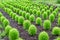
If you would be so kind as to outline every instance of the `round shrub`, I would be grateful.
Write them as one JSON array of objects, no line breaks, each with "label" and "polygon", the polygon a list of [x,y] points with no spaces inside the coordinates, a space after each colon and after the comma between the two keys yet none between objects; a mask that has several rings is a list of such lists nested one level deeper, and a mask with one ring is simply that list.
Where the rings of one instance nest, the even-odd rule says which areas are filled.
[{"label": "round shrub", "polygon": [[58,25],[60,25],[60,16],[58,19]]},{"label": "round shrub", "polygon": [[39,17],[40,17],[41,13],[40,11],[37,11],[36,16]]},{"label": "round shrub", "polygon": [[3,15],[0,11],[0,17]]},{"label": "round shrub", "polygon": [[55,16],[52,14],[49,16],[49,20],[52,22],[55,20]]},{"label": "round shrub", "polygon": [[22,10],[20,10],[19,13],[19,15],[23,16],[22,15]]},{"label": "round shrub", "polygon": [[50,10],[47,10],[48,17],[50,14]]},{"label": "round shrub", "polygon": [[45,20],[43,24],[43,28],[46,30],[49,30],[51,27],[51,22],[49,20]]},{"label": "round shrub", "polygon": [[39,17],[37,17],[36,22],[36,24],[40,25],[41,27],[42,25],[42,19]]},{"label": "round shrub", "polygon": [[57,12],[55,11],[53,11],[54,16],[58,15],[57,14]]},{"label": "round shrub", "polygon": [[3,22],[4,19],[5,21],[5,17],[3,16],[0,17],[1,18],[1,22]]},{"label": "round shrub", "polygon": [[30,15],[29,13],[26,13],[25,18],[28,19],[29,19]]},{"label": "round shrub", "polygon": [[18,21],[19,16],[17,14],[15,17],[15,21]]},{"label": "round shrub", "polygon": [[60,13],[59,12],[58,17],[60,17]]},{"label": "round shrub", "polygon": [[42,15],[43,19],[47,19],[48,15],[45,11]]},{"label": "round shrub", "polygon": [[25,28],[26,30],[29,29],[29,28],[31,24],[32,23],[28,20],[25,20],[23,23],[24,30]]},{"label": "round shrub", "polygon": [[5,31],[6,35],[9,35],[9,31],[13,28],[9,25],[8,24],[5,28]]},{"label": "round shrub", "polygon": [[2,21],[4,22],[3,23],[4,27],[5,27],[11,23],[6,19]]},{"label": "round shrub", "polygon": [[24,16],[25,18],[26,13],[24,10],[22,13],[23,18]]},{"label": "round shrub", "polygon": [[12,16],[13,19],[15,19],[16,13],[13,13]]},{"label": "round shrub", "polygon": [[31,8],[29,11],[30,15],[31,14],[33,13]]},{"label": "round shrub", "polygon": [[31,22],[35,21],[35,16],[32,14],[29,18],[29,19]]},{"label": "round shrub", "polygon": [[9,40],[15,40],[19,38],[19,33],[17,29],[14,28],[10,30],[9,33]]},{"label": "round shrub", "polygon": [[35,25],[30,25],[29,30],[28,28],[28,33],[31,35],[35,35],[37,32],[37,27],[36,29]]},{"label": "round shrub", "polygon": [[24,18],[25,17],[21,16],[19,17],[18,18],[18,24],[23,24],[24,20]]},{"label": "round shrub", "polygon": [[57,37],[56,40],[60,40],[60,37]]},{"label": "round shrub", "polygon": [[33,11],[33,15],[35,16],[37,12],[37,10],[35,8]]},{"label": "round shrub", "polygon": [[60,28],[58,27],[54,27],[52,30],[52,34],[55,35],[60,35]]},{"label": "round shrub", "polygon": [[38,40],[49,40],[49,36],[48,33],[47,33],[44,31],[40,33],[38,37]]},{"label": "round shrub", "polygon": [[11,12],[10,11],[9,16],[12,17],[13,12]]}]

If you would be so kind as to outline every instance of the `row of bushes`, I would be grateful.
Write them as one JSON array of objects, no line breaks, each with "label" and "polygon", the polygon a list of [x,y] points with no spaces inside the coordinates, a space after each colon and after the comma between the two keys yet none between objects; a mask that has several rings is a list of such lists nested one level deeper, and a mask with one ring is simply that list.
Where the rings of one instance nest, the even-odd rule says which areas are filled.
[{"label": "row of bushes", "polygon": [[7,35],[9,39],[10,40],[24,40],[20,38],[19,37],[19,33],[17,29],[13,28],[10,26],[10,21],[9,23],[8,19],[5,18],[1,12],[0,13],[0,21],[3,25],[4,30],[5,28],[4,32],[5,30],[5,35]]}]

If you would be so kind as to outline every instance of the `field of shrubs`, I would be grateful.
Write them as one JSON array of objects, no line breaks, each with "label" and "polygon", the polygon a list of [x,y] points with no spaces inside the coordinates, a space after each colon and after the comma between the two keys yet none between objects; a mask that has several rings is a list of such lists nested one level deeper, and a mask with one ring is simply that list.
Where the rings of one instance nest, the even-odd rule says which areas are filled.
[{"label": "field of shrubs", "polygon": [[4,2],[0,3],[0,40],[60,40],[60,7],[47,4],[41,3],[37,4],[33,2],[29,1],[25,1],[21,0],[23,1],[18,1]]}]

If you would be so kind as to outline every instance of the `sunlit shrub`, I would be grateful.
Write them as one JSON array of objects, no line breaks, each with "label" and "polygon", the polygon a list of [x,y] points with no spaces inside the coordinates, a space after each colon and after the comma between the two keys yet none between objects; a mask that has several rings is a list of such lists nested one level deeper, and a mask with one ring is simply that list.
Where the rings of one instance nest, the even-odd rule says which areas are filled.
[{"label": "sunlit shrub", "polygon": [[52,14],[50,14],[49,19],[52,23],[55,19],[55,16]]},{"label": "sunlit shrub", "polygon": [[36,16],[39,17],[41,16],[41,12],[39,11],[37,11]]},{"label": "sunlit shrub", "polygon": [[47,19],[48,15],[45,11],[42,15],[43,19]]},{"label": "sunlit shrub", "polygon": [[39,17],[37,17],[36,22],[36,24],[40,25],[41,27],[42,25],[42,19]]},{"label": "sunlit shrub", "polygon": [[37,32],[37,27],[36,29],[35,25],[30,25],[29,30],[28,28],[28,33],[31,35],[35,35]]},{"label": "sunlit shrub", "polygon": [[23,24],[24,20],[24,18],[25,17],[21,16],[19,17],[18,18],[18,24]]},{"label": "sunlit shrub", "polygon": [[27,30],[27,28],[28,30],[31,24],[32,23],[28,20],[25,20],[23,23],[23,28]]},{"label": "sunlit shrub", "polygon": [[45,20],[43,24],[43,28],[46,30],[49,30],[51,27],[51,22],[49,20]]},{"label": "sunlit shrub", "polygon": [[5,28],[5,32],[7,36],[9,35],[9,31],[13,28],[9,25],[8,24]]},{"label": "sunlit shrub", "polygon": [[38,37],[38,40],[49,40],[49,36],[48,33],[47,33],[44,31],[40,33]]},{"label": "sunlit shrub", "polygon": [[35,21],[35,17],[32,13],[32,15],[30,15],[29,19],[31,22]]},{"label": "sunlit shrub", "polygon": [[17,14],[15,17],[15,21],[18,21],[19,16]]},{"label": "sunlit shrub", "polygon": [[58,19],[58,25],[60,25],[60,16]]},{"label": "sunlit shrub", "polygon": [[26,13],[25,18],[28,19],[29,19],[30,15],[29,13]]},{"label": "sunlit shrub", "polygon": [[3,16],[0,17],[1,18],[1,22],[3,22],[4,19],[5,21],[5,17]]},{"label": "sunlit shrub", "polygon": [[60,37],[58,37],[54,40],[60,40]]},{"label": "sunlit shrub", "polygon": [[60,28],[58,27],[54,27],[52,30],[52,34],[55,35],[60,35]]},{"label": "sunlit shrub", "polygon": [[3,23],[4,27],[5,27],[11,23],[6,19],[2,21],[4,22]]},{"label": "sunlit shrub", "polygon": [[9,40],[15,40],[19,38],[19,33],[17,29],[14,28],[10,30],[9,33]]}]

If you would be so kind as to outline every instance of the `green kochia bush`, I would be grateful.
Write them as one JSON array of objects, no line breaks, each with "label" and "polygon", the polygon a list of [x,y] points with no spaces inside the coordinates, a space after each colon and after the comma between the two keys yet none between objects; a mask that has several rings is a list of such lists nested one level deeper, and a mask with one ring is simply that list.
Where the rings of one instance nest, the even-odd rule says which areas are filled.
[{"label": "green kochia bush", "polygon": [[0,17],[3,15],[0,11]]},{"label": "green kochia bush", "polygon": [[11,23],[6,19],[2,21],[4,22],[3,23],[4,27],[5,27]]},{"label": "green kochia bush", "polygon": [[18,24],[23,24],[24,20],[24,17],[22,16],[21,15],[18,19]]},{"label": "green kochia bush", "polygon": [[49,20],[45,20],[43,24],[43,28],[46,30],[49,30],[51,27],[51,22]]},{"label": "green kochia bush", "polygon": [[29,19],[31,22],[35,21],[35,16],[32,14],[29,18]]},{"label": "green kochia bush", "polygon": [[57,37],[56,40],[60,40],[60,37]]},{"label": "green kochia bush", "polygon": [[60,25],[60,16],[58,19],[58,25]]},{"label": "green kochia bush", "polygon": [[53,11],[54,16],[58,15],[57,14],[57,12],[55,11]]},{"label": "green kochia bush", "polygon": [[37,11],[36,15],[39,17],[40,17],[41,13],[40,11]]},{"label": "green kochia bush", "polygon": [[28,19],[29,19],[30,15],[29,13],[26,13],[25,18]]},{"label": "green kochia bush", "polygon": [[25,18],[26,13],[24,10],[22,13],[23,18],[24,16]]},{"label": "green kochia bush", "polygon": [[13,28],[9,25],[8,24],[5,28],[5,31],[6,35],[9,35],[9,31]]},{"label": "green kochia bush", "polygon": [[18,21],[19,16],[17,14],[15,17],[15,21]]},{"label": "green kochia bush", "polygon": [[60,35],[60,28],[58,27],[54,27],[52,31],[52,34],[55,35]]},{"label": "green kochia bush", "polygon": [[19,38],[19,33],[17,29],[14,28],[10,30],[9,33],[9,40],[15,40]]},{"label": "green kochia bush", "polygon": [[60,13],[59,12],[58,17],[60,17]]},{"label": "green kochia bush", "polygon": [[27,30],[27,28],[28,30],[31,24],[32,23],[28,20],[25,20],[23,23],[23,28]]},{"label": "green kochia bush", "polygon": [[37,17],[36,22],[36,24],[40,25],[41,27],[42,25],[42,19],[39,17]]},{"label": "green kochia bush", "polygon": [[45,11],[42,15],[43,19],[47,19],[48,15]]},{"label": "green kochia bush", "polygon": [[5,17],[3,16],[0,17],[1,18],[1,22],[3,22],[4,19],[5,21]]},{"label": "green kochia bush", "polygon": [[15,19],[16,13],[13,13],[12,16],[13,19]]},{"label": "green kochia bush", "polygon": [[35,35],[37,32],[37,27],[36,29],[35,25],[30,25],[29,30],[28,28],[28,33],[31,35]]},{"label": "green kochia bush", "polygon": [[49,19],[52,23],[54,21],[55,17],[52,13],[49,17]]},{"label": "green kochia bush", "polygon": [[33,11],[34,16],[35,14],[36,16],[37,11],[35,8]]},{"label": "green kochia bush", "polygon": [[38,37],[38,40],[49,40],[49,35],[44,31],[40,33]]}]

